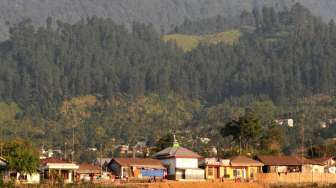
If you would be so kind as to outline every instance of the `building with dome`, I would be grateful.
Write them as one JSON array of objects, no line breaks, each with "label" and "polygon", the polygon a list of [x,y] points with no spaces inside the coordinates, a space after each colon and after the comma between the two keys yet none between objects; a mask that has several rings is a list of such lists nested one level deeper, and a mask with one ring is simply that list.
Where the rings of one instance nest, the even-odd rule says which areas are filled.
[{"label": "building with dome", "polygon": [[164,165],[167,169],[167,177],[168,179],[179,180],[197,180],[204,179],[204,170],[199,168],[199,160],[203,157],[198,154],[190,150],[180,146],[180,145],[177,141],[175,135],[174,136],[174,143],[172,147],[169,147],[155,154],[154,155],[153,157],[160,160]]}]

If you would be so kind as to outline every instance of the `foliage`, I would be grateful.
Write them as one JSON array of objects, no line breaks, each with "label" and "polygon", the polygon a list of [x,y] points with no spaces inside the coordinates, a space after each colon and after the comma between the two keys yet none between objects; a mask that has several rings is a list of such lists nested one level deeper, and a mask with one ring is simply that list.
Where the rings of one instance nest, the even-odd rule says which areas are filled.
[{"label": "foliage", "polygon": [[221,133],[223,137],[232,136],[234,141],[235,141],[239,144],[242,144],[245,150],[248,150],[249,145],[255,142],[261,135],[262,128],[259,120],[254,113],[249,110],[247,110],[244,116],[239,117],[238,121],[234,120],[233,120],[227,124],[223,129],[222,127]]},{"label": "foliage", "polygon": [[265,133],[260,140],[260,146],[259,151],[260,151],[264,154],[277,154],[281,153],[283,148],[282,148],[284,144],[284,134],[282,129],[277,124],[273,123],[265,132]]},{"label": "foliage", "polygon": [[9,121],[15,118],[20,111],[20,109],[16,103],[12,102],[0,102],[0,123],[5,123],[3,122]]},{"label": "foliage", "polygon": [[[277,12],[271,7],[244,13],[244,21],[231,24],[223,22],[222,27],[216,28],[215,21],[206,26],[210,29],[201,34],[194,31],[200,28],[198,23],[188,22],[178,34],[199,35],[209,35],[218,32],[240,31],[239,40],[232,44],[222,42],[211,45],[200,44],[192,50],[184,53],[175,44],[163,42],[151,25],[133,23],[131,31],[109,19],[94,17],[72,24],[49,20],[53,26],[34,28],[28,20],[11,28],[11,37],[0,44],[0,118],[1,138],[6,140],[20,138],[32,140],[36,145],[54,148],[69,149],[73,130],[77,160],[88,147],[97,147],[101,144],[106,145],[106,156],[116,146],[122,144],[134,145],[139,141],[145,141],[150,147],[154,146],[160,138],[172,131],[176,132],[185,146],[206,154],[210,147],[222,148],[220,154],[236,149],[239,134],[248,135],[242,141],[245,147],[250,144],[256,151],[262,143],[254,141],[259,137],[267,140],[266,134],[274,134],[278,131],[270,129],[273,120],[280,118],[294,118],[295,128],[283,128],[283,143],[273,143],[267,146],[289,154],[296,153],[300,143],[300,126],[305,128],[305,144],[306,148],[310,145],[322,146],[325,140],[335,138],[335,130],[329,120],[336,117],[334,92],[336,84],[335,60],[336,38],[334,34],[336,30],[334,20],[327,23],[315,17],[306,9],[297,3],[294,7]],[[225,131],[235,138],[235,142],[221,136],[220,129],[232,120],[231,125],[234,129]],[[244,117],[244,108],[250,108],[254,110],[253,118]],[[322,130],[318,124],[325,121],[328,127]],[[238,124],[246,126],[243,131]],[[202,141],[210,139],[207,143]]]},{"label": "foliage", "polygon": [[8,169],[16,171],[20,173],[27,173],[31,174],[37,171],[39,166],[39,157],[38,153],[35,149],[29,142],[16,139],[18,140],[13,140],[9,142],[5,142],[3,147],[4,157],[8,162]]},{"label": "foliage", "polygon": [[165,135],[157,141],[156,146],[156,151],[160,151],[166,148],[171,147],[172,147],[174,142],[174,138],[172,134],[169,134]]},{"label": "foliage", "polygon": [[232,45],[238,41],[242,33],[238,30],[230,30],[228,31],[211,34],[205,35],[193,35],[175,34],[163,35],[163,40],[167,42],[173,42],[184,51],[188,52],[194,49],[199,45],[201,44],[206,45],[215,45],[219,43],[223,43],[227,44]]}]

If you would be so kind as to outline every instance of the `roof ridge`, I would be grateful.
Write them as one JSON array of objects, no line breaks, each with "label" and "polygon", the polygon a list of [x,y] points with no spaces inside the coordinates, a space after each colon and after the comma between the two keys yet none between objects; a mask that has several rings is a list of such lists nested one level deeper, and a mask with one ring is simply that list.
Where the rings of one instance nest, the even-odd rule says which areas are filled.
[{"label": "roof ridge", "polygon": [[182,147],[178,146],[174,147],[176,146],[172,147],[175,148],[176,148],[174,154],[175,157],[176,155],[176,154],[178,150],[179,149]]}]

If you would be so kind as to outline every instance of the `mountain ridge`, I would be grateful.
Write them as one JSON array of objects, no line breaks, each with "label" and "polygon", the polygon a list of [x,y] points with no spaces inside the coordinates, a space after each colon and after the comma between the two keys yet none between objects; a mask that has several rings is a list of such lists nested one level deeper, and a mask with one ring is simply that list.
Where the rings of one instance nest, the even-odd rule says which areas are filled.
[{"label": "mountain ridge", "polygon": [[192,20],[203,19],[219,15],[229,15],[234,16],[245,10],[251,11],[253,8],[265,6],[273,6],[279,9],[286,7],[290,7],[295,3],[299,2],[308,8],[316,15],[321,16],[325,21],[336,17],[336,1],[332,0],[322,0],[318,1],[312,0],[236,0],[219,0],[215,1],[211,0],[122,0],[70,0],[2,0],[0,3],[0,34],[2,38],[8,37],[8,28],[12,25],[17,23],[25,19],[30,18],[35,25],[38,26],[45,24],[45,21],[49,16],[69,23],[73,23],[85,18],[94,16],[101,17],[110,18],[117,22],[130,26],[133,21],[150,24],[152,24],[159,32],[164,33],[168,32],[175,26],[179,25],[187,18]]}]

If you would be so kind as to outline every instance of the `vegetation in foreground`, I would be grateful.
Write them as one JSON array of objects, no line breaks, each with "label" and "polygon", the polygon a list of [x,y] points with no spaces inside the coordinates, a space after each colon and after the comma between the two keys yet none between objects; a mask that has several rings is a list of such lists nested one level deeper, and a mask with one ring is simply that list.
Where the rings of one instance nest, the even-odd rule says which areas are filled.
[{"label": "vegetation in foreground", "polygon": [[336,184],[318,185],[320,184],[304,184],[300,185],[296,184],[285,184],[283,185],[272,185],[271,188],[332,188],[336,187]]}]

